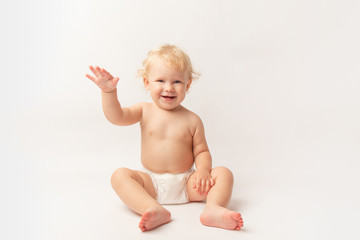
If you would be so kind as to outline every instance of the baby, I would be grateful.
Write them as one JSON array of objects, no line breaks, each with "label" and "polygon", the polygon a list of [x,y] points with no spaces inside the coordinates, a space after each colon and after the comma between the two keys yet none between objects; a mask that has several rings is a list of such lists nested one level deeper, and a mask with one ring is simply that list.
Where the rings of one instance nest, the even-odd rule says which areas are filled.
[{"label": "baby", "polygon": [[[131,125],[139,122],[141,129],[141,161],[144,168],[140,171],[120,168],[113,173],[111,180],[113,188],[122,201],[131,209],[142,216],[138,227],[143,231],[147,231],[169,222],[171,218],[170,212],[164,208],[162,204],[180,204],[195,201],[206,201],[205,208],[200,217],[201,223],[208,226],[234,230],[240,230],[243,225],[241,214],[227,208],[232,192],[233,182],[233,176],[230,170],[224,167],[212,168],[212,159],[206,142],[203,123],[198,116],[181,105],[192,82],[197,74],[193,70],[189,57],[178,47],[170,45],[165,45],[151,51],[143,63],[143,68],[139,72],[145,87],[150,93],[153,103],[138,103],[130,107],[121,107],[117,97],[117,85],[119,78],[113,76],[103,68],[90,66],[93,76],[87,74],[85,75],[101,89],[103,110],[107,119],[113,124],[122,126]],[[196,170],[192,169],[195,162]]]}]

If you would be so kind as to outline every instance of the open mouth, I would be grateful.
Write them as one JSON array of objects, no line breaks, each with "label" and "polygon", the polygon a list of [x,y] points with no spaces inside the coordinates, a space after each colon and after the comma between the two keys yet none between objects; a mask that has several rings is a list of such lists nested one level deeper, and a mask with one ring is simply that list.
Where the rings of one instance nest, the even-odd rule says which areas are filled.
[{"label": "open mouth", "polygon": [[176,96],[163,96],[161,97],[168,101],[170,101],[176,98]]}]

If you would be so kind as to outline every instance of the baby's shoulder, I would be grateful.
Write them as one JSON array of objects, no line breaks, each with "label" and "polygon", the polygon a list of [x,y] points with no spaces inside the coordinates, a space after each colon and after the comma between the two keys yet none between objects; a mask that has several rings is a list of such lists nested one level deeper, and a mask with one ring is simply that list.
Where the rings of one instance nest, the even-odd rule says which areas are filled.
[{"label": "baby's shoulder", "polygon": [[186,121],[190,130],[192,136],[194,136],[197,131],[204,128],[203,123],[200,117],[195,113],[191,111],[186,109]]},{"label": "baby's shoulder", "polygon": [[198,125],[196,124],[201,124],[202,122],[200,116],[195,113],[185,108],[184,109],[186,113],[185,114],[189,121],[193,124]]},{"label": "baby's shoulder", "polygon": [[139,102],[141,103],[137,103],[142,107],[143,111],[144,112],[148,112],[153,110],[153,104],[148,102]]}]

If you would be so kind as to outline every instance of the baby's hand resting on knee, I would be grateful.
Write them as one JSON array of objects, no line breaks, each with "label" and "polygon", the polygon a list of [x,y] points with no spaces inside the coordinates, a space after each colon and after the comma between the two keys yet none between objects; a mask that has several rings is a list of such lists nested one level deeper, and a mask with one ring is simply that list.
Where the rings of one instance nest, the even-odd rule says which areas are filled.
[{"label": "baby's hand resting on knee", "polygon": [[197,193],[201,195],[207,195],[212,186],[214,186],[215,182],[213,178],[211,176],[209,171],[205,170],[196,170],[194,173],[193,188],[196,189]]}]

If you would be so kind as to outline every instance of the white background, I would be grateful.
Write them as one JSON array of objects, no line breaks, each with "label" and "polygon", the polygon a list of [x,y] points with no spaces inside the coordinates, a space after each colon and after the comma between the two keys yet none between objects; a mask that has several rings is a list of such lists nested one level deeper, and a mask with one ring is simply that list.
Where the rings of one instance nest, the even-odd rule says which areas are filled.
[{"label": "white background", "polygon": [[[1,92],[0,96],[1,112],[0,138],[1,178],[1,239],[194,239],[200,237],[206,239],[358,239],[360,147],[360,35],[359,31],[360,15],[359,0],[307,0],[189,1],[141,0],[17,1],[8,1],[1,3]],[[201,78],[194,83],[183,104],[201,117],[205,125],[207,138],[214,160],[214,166],[224,165],[232,169],[235,176],[234,194],[229,207],[242,213],[245,223],[244,231],[236,232],[204,227],[197,220],[204,204],[191,204],[169,207],[173,217],[172,222],[149,233],[141,233],[137,228],[139,217],[126,208],[111,189],[110,176],[115,169],[122,166],[133,168],[140,167],[140,137],[138,125],[127,127],[117,127],[107,122],[102,113],[99,89],[84,76],[90,64],[102,66],[120,78],[118,95],[122,105],[151,100],[135,74],[149,50],[165,43],[177,44],[188,53],[196,70],[202,73]]]}]

